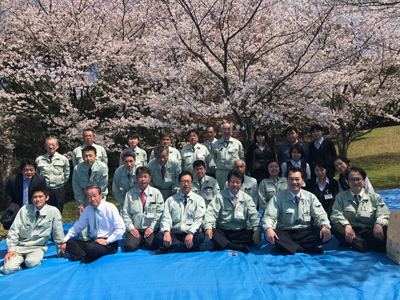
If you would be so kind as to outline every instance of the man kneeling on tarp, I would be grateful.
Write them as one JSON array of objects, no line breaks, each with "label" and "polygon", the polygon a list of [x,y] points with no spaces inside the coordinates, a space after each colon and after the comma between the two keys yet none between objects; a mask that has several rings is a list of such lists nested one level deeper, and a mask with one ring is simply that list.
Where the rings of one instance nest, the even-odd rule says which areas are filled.
[{"label": "man kneeling on tarp", "polygon": [[33,188],[31,202],[33,203],[24,206],[20,209],[7,235],[7,253],[4,259],[4,264],[1,269],[4,275],[10,274],[18,271],[24,262],[27,268],[32,268],[40,265],[43,259],[44,254],[47,249],[46,245],[50,234],[51,234],[57,249],[59,256],[61,256],[60,244],[64,235],[61,219],[61,214],[57,208],[46,204],[49,199],[49,191],[46,187],[38,186]]},{"label": "man kneeling on tarp", "polygon": [[289,188],[274,195],[267,205],[262,221],[265,232],[265,239],[271,244],[275,244],[278,253],[286,253],[293,254],[300,252],[318,254],[323,254],[323,250],[317,246],[330,242],[331,236],[329,221],[328,217],[323,207],[315,195],[302,189],[306,175],[304,170],[300,167],[291,166],[288,170],[287,181],[288,187]]},{"label": "man kneeling on tarp", "polygon": [[205,211],[205,203],[202,197],[192,192],[193,176],[190,171],[182,171],[178,177],[180,192],[170,197],[166,200],[163,215],[161,221],[161,231],[156,235],[155,240],[160,247],[155,254],[164,254],[178,252],[185,252],[198,251],[198,247],[204,242],[204,234],[200,229],[203,219]]},{"label": "man kneeling on tarp", "polygon": [[[61,248],[64,253],[68,252],[71,256],[73,260],[80,260],[84,263],[89,263],[105,255],[117,253],[118,247],[118,240],[122,237],[125,232],[125,225],[115,205],[104,200],[102,202],[102,197],[101,188],[95,184],[91,184],[86,187],[86,197],[89,204],[84,209],[78,220],[69,231],[62,242]],[[93,238],[87,241],[75,240],[69,239],[76,236],[84,229],[89,225]]]},{"label": "man kneeling on tarp", "polygon": [[355,251],[364,252],[371,250],[381,252],[386,252],[386,234],[390,212],[388,208],[379,195],[373,192],[368,192],[363,188],[366,177],[366,173],[363,169],[356,167],[351,167],[346,171],[345,176],[349,184],[350,189],[340,193],[336,196],[331,217],[332,227],[332,232],[342,245],[350,248]]},{"label": "man kneeling on tarp", "polygon": [[[261,234],[259,224],[260,222],[259,215],[252,197],[240,190],[244,180],[244,174],[239,170],[231,170],[227,177],[228,180],[227,185],[228,187],[214,197],[207,209],[203,224],[207,238],[213,242],[218,250],[230,249],[240,251],[244,253],[250,253],[249,246],[260,242],[261,238]],[[248,224],[251,225],[251,229],[248,229]]]}]

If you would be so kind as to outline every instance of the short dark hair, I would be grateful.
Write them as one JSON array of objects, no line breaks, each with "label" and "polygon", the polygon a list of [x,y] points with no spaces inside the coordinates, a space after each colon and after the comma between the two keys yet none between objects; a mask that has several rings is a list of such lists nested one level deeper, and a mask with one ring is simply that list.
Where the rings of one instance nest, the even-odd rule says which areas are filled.
[{"label": "short dark hair", "polygon": [[139,141],[140,137],[139,134],[136,132],[131,132],[127,134],[127,139],[132,138],[137,138]]},{"label": "short dark hair", "polygon": [[263,127],[260,127],[256,129],[254,133],[254,142],[257,142],[256,137],[256,136],[260,136],[260,135],[265,137],[265,143],[267,143],[268,139],[268,134],[267,129]]},{"label": "short dark hair", "polygon": [[215,133],[215,127],[212,125],[207,125],[206,127],[206,131],[208,128],[212,128]]},{"label": "short dark hair", "polygon": [[85,146],[83,150],[82,149],[82,154],[86,152],[93,151],[94,151],[94,152],[97,156],[97,149],[93,146]]},{"label": "short dark hair", "polygon": [[167,146],[161,145],[157,145],[154,149],[154,155],[156,155],[156,153],[162,153],[163,151],[167,151],[168,154],[169,152],[169,148]]},{"label": "short dark hair", "polygon": [[82,134],[85,134],[83,133],[89,131],[93,133],[94,136],[95,133],[93,128],[87,128],[83,130]]},{"label": "short dark hair", "polygon": [[279,163],[276,159],[272,159],[268,161],[267,165],[266,174],[266,178],[270,178],[270,175],[268,171],[268,168],[271,163],[277,163],[279,168],[278,178],[279,177],[283,176],[282,175],[282,171],[281,167]]},{"label": "short dark hair", "polygon": [[295,131],[293,132],[298,133],[298,131],[296,127],[294,126],[288,126],[284,131],[284,136],[286,136],[288,132]]},{"label": "short dark hair", "polygon": [[136,161],[136,156],[135,152],[129,149],[127,149],[123,151],[122,154],[122,160],[123,162],[125,158],[128,157],[133,157]]},{"label": "short dark hair", "polygon": [[195,130],[189,130],[187,133],[187,137],[189,137],[191,133],[195,133],[197,136],[198,138],[199,136],[199,132]]},{"label": "short dark hair", "polygon": [[324,160],[318,160],[314,165],[314,170],[316,166],[317,167],[322,168],[326,170],[328,169],[327,164]]},{"label": "short dark hair", "polygon": [[367,175],[366,174],[365,170],[359,167],[353,166],[355,167],[350,167],[346,170],[345,175],[345,177],[348,181],[349,177],[349,173],[352,172],[357,172],[362,176],[363,180],[365,180]]},{"label": "short dark hair", "polygon": [[43,193],[47,198],[50,194],[48,189],[46,188],[48,187],[43,186],[36,186],[32,189],[31,194],[32,192],[32,198],[35,192],[43,192]]},{"label": "short dark hair", "polygon": [[290,166],[287,171],[287,175],[286,173],[287,178],[289,177],[289,173],[292,172],[292,173],[299,172],[301,173],[301,176],[304,181],[306,178],[306,172],[303,168],[295,166]]},{"label": "short dark hair", "polygon": [[86,186],[85,190],[85,194],[86,194],[88,190],[92,189],[96,189],[100,195],[101,193],[102,195],[101,187],[100,189],[99,185],[95,184],[88,184],[90,185]]},{"label": "short dark hair", "polygon": [[311,125],[310,129],[310,133],[314,131],[315,130],[324,132],[324,131],[323,127],[319,124],[315,124]]},{"label": "short dark hair", "polygon": [[140,174],[142,173],[147,174],[150,176],[151,176],[151,171],[148,167],[144,166],[139,167],[137,168],[135,173],[137,178],[139,175]]},{"label": "short dark hair", "polygon": [[22,160],[20,164],[20,170],[22,173],[23,168],[28,165],[32,165],[35,169],[35,170],[37,169],[37,165],[35,161],[34,160],[29,158],[26,158]]},{"label": "short dark hair", "polygon": [[341,154],[339,155],[338,155],[333,158],[333,162],[334,162],[338,159],[342,160],[345,164],[346,162],[346,164],[348,167],[350,163],[350,159],[346,156]]},{"label": "short dark hair", "polygon": [[242,185],[244,181],[244,176],[243,172],[239,171],[241,170],[233,169],[235,170],[232,170],[228,173],[227,180],[230,181],[231,177],[234,176],[238,178],[240,178],[241,182]]},{"label": "short dark hair", "polygon": [[301,158],[305,157],[304,156],[304,150],[302,146],[298,143],[295,144],[290,146],[289,152],[291,159],[292,157],[292,153],[295,149],[296,150],[301,154]]},{"label": "short dark hair", "polygon": [[192,181],[193,181],[193,175],[190,171],[186,170],[185,170],[181,172],[178,177],[178,181],[180,182],[181,178],[186,175],[189,175],[190,176]]},{"label": "short dark hair", "polygon": [[204,166],[202,167],[206,168],[206,165],[204,161],[202,160],[195,160],[197,161],[193,162],[193,169],[195,169],[197,167]]},{"label": "short dark hair", "polygon": [[165,132],[161,132],[159,135],[159,140],[161,140],[165,137],[167,137],[171,139],[171,135],[169,133]]}]

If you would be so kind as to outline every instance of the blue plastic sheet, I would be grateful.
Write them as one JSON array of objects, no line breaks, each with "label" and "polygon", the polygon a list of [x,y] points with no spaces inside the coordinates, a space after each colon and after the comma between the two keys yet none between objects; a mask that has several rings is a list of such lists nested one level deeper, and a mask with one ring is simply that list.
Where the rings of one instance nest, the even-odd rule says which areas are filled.
[{"label": "blue plastic sheet", "polygon": [[[0,275],[0,299],[162,299],[320,299],[400,299],[400,267],[382,253],[369,252],[364,254],[353,252],[338,246],[338,242],[333,238],[331,242],[323,246],[325,251],[324,255],[311,255],[299,253],[292,256],[277,255],[265,241],[256,247],[252,247],[250,255],[238,252],[238,256],[232,256],[232,251],[213,252],[207,251],[195,253],[179,253],[164,255],[155,255],[154,251],[140,250],[133,253],[126,253],[119,250],[117,254],[106,256],[88,265],[62,258],[57,259],[54,245],[50,243],[41,266],[31,269],[25,269],[11,275]],[[391,210],[400,210],[400,189],[379,192]],[[6,253],[4,241],[0,245],[0,257],[3,258]],[[73,224],[65,224],[63,229],[67,230]],[[205,244],[203,248],[208,249],[211,244]],[[120,240],[121,247],[125,240]]]}]

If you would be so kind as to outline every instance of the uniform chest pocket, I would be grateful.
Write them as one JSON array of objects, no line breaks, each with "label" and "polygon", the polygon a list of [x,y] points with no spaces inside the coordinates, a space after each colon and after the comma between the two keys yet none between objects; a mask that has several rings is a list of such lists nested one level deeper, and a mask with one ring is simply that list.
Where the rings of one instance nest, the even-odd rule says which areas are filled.
[{"label": "uniform chest pocket", "polygon": [[63,174],[63,165],[61,164],[54,164],[53,171],[54,174],[59,175]]},{"label": "uniform chest pocket", "polygon": [[90,180],[93,182],[97,182],[101,179],[100,178],[98,175],[97,177],[95,177],[92,179]]},{"label": "uniform chest pocket", "polygon": [[188,152],[184,154],[183,157],[184,159],[188,159],[191,158],[194,153],[192,152]]},{"label": "uniform chest pocket", "polygon": [[130,213],[134,214],[141,213],[143,210],[143,206],[141,202],[139,201],[135,201],[131,202],[129,207]]},{"label": "uniform chest pocket", "polygon": [[294,222],[295,214],[295,210],[291,208],[287,208],[289,209],[284,210],[282,216],[283,223],[289,224],[293,224]]},{"label": "uniform chest pocket", "polygon": [[173,203],[170,209],[171,209],[171,214],[172,222],[175,223],[179,222],[180,220],[181,213],[181,209],[178,204],[174,203]]},{"label": "uniform chest pocket", "polygon": [[343,214],[346,219],[350,221],[355,219],[356,215],[356,211],[357,212],[355,208],[351,206],[348,206],[344,208]]},{"label": "uniform chest pocket", "polygon": [[233,217],[234,213],[234,208],[232,207],[224,207],[226,208],[222,209],[220,214],[221,218],[221,219],[225,219],[228,218]]}]

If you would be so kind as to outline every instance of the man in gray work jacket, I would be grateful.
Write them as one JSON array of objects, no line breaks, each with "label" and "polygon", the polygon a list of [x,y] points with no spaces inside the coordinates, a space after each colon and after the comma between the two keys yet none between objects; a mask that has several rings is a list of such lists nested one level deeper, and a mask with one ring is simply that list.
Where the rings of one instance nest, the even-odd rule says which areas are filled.
[{"label": "man in gray work jacket", "polygon": [[64,236],[60,211],[56,208],[45,203],[49,200],[49,192],[47,188],[42,186],[37,186],[32,189],[32,196],[31,200],[32,204],[25,205],[19,211],[7,235],[7,253],[4,259],[4,264],[1,268],[2,273],[7,275],[18,271],[24,262],[27,268],[32,268],[40,265],[43,259],[44,254],[47,249],[46,245],[51,234],[59,256],[61,256],[60,246]]},{"label": "man in gray work jacket", "polygon": [[366,173],[363,169],[356,167],[351,167],[346,171],[345,175],[350,187],[347,191],[340,193],[336,196],[331,215],[332,228],[332,232],[337,239],[345,246],[350,248],[355,251],[364,252],[371,250],[381,252],[386,252],[386,235],[390,212],[388,208],[379,195],[373,192],[368,192],[363,188],[366,177]]},{"label": "man in gray work jacket", "polygon": [[161,228],[155,239],[160,248],[155,254],[163,254],[177,252],[182,252],[197,251],[199,246],[204,242],[204,235],[201,230],[201,226],[205,211],[205,204],[203,198],[195,193],[191,192],[193,177],[189,171],[182,171],[179,175],[179,184],[180,192],[168,198],[165,204],[164,210],[161,222]]},{"label": "man in gray work jacket", "polygon": [[331,236],[329,219],[325,211],[315,195],[302,189],[306,175],[303,168],[292,166],[288,170],[288,189],[277,193],[268,203],[262,219],[263,227],[265,231],[265,238],[270,244],[274,244],[278,253],[286,253],[293,254],[300,252],[318,254],[323,254],[323,249],[317,247],[330,241]]},{"label": "man in gray work jacket", "polygon": [[224,123],[221,127],[221,138],[214,143],[214,147],[213,158],[217,168],[216,173],[216,178],[220,187],[224,187],[227,180],[227,174],[231,171],[234,161],[239,159],[244,160],[244,151],[241,142],[236,139],[231,137],[232,133],[232,124],[228,123]]},{"label": "man in gray work jacket", "polygon": [[[216,246],[218,250],[230,249],[240,251],[244,253],[249,253],[249,248],[252,244],[260,242],[261,234],[259,214],[251,197],[242,191],[240,189],[244,179],[243,173],[239,170],[231,170],[228,176],[228,188],[216,195],[208,206],[203,223],[203,227],[207,238],[211,240]],[[247,229],[247,223],[251,223],[251,229]]]},{"label": "man in gray work jacket", "polygon": [[58,208],[62,215],[63,208],[65,201],[65,190],[64,185],[68,182],[70,174],[70,167],[69,160],[64,156],[58,153],[57,150],[59,146],[57,138],[51,137],[46,139],[45,144],[45,148],[47,153],[43,155],[36,158],[36,165],[37,163],[36,173],[40,174],[45,177],[46,181],[46,185],[49,190],[50,194],[48,204],[54,206]]},{"label": "man in gray work jacket", "polygon": [[[86,187],[91,184],[95,184],[99,186],[101,190],[102,194],[103,200],[105,200],[108,193],[108,167],[103,163],[97,160],[96,148],[92,146],[86,146],[82,152],[83,160],[84,161],[75,166],[73,173],[72,184],[73,189],[74,197],[78,204],[78,215],[80,216],[83,211],[88,204],[86,196]],[[88,227],[80,232],[79,238],[85,241],[89,240]]]}]

